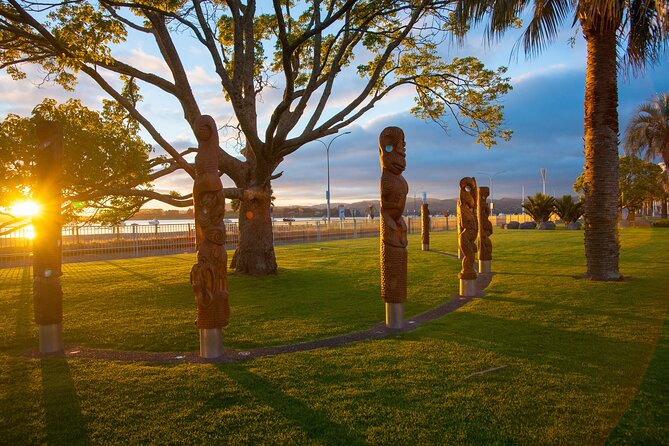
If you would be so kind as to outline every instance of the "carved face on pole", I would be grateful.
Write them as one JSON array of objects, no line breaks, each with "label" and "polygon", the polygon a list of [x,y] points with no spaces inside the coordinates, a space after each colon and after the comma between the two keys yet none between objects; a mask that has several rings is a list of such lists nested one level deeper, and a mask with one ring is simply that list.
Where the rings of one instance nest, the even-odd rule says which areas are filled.
[{"label": "carved face on pole", "polygon": [[406,145],[404,137],[404,133],[399,127],[388,127],[382,131],[379,140],[379,151],[382,168],[396,175],[400,175],[406,168]]},{"label": "carved face on pole", "polygon": [[212,136],[217,135],[217,132],[215,122],[211,116],[207,115],[202,115],[196,119],[193,127],[195,135],[198,141],[202,143],[206,142],[212,138]]},{"label": "carved face on pole", "polygon": [[218,172],[218,157],[219,143],[217,129],[214,119],[208,115],[202,115],[195,120],[193,130],[198,141],[198,153],[195,158],[195,163],[196,177],[194,185],[194,198],[199,198],[200,193],[207,191],[217,191],[223,189]]}]

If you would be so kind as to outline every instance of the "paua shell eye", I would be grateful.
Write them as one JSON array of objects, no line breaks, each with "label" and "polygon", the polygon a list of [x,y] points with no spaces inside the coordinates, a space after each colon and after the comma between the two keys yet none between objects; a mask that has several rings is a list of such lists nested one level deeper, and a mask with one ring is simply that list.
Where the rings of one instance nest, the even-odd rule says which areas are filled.
[{"label": "paua shell eye", "polygon": [[392,152],[393,148],[393,146],[391,145],[386,145],[385,150],[387,152]]}]

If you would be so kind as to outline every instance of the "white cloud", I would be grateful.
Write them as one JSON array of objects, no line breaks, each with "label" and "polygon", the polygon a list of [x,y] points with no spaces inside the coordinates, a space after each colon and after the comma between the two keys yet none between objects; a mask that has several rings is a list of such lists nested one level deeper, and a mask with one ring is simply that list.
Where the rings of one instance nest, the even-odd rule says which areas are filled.
[{"label": "white cloud", "polygon": [[220,85],[221,80],[216,77],[211,75],[201,66],[196,66],[196,67],[186,70],[186,73],[191,84],[192,85]]}]

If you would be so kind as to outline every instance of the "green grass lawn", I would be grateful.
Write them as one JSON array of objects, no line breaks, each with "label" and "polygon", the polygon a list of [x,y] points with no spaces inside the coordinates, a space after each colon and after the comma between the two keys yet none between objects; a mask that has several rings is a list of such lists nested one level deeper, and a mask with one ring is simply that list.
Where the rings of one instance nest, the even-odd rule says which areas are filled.
[{"label": "green grass lawn", "polygon": [[[669,444],[669,322],[665,322],[669,300],[669,229],[626,229],[621,232],[621,269],[627,280],[619,283],[597,283],[578,278],[585,271],[582,231],[497,231],[493,236],[495,277],[485,296],[409,334],[334,348],[249,360],[233,364],[179,364],[128,363],[83,359],[29,359],[23,352],[37,345],[37,330],[32,318],[30,270],[0,269],[0,444],[205,444],[605,444]],[[226,347],[249,348],[292,343],[365,329],[383,319],[383,304],[379,297],[378,238],[277,247],[280,274],[265,279],[230,275],[231,324],[223,333]],[[175,256],[64,265],[64,342],[99,348],[180,352],[197,350],[194,299],[187,277],[195,256]],[[420,238],[410,237],[408,315],[414,315],[446,302],[457,288],[458,262],[448,256],[420,251]],[[454,232],[431,235],[432,250],[455,253]],[[503,367],[486,375],[473,373]]]}]

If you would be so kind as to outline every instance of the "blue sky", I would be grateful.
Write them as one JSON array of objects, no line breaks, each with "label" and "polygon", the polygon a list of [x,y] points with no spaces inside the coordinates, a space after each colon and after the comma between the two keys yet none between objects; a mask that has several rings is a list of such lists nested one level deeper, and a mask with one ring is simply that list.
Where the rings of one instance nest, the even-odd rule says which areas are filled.
[{"label": "blue sky", "polygon": [[[493,197],[521,197],[522,187],[527,196],[541,190],[540,168],[547,168],[547,193],[558,195],[572,192],[572,184],[583,168],[583,105],[585,74],[585,43],[580,35],[576,35],[576,46],[567,43],[575,31],[566,27],[561,35],[545,52],[528,61],[521,53],[516,59],[510,56],[518,34],[510,33],[494,46],[485,45],[479,34],[468,38],[462,48],[444,44],[440,51],[449,56],[476,55],[490,68],[506,65],[514,89],[501,100],[505,108],[506,127],[515,131],[512,141],[500,143],[488,151],[453,126],[446,133],[434,123],[422,121],[410,115],[412,91],[405,89],[398,91],[349,128],[350,134],[342,136],[333,143],[330,153],[330,172],[333,203],[378,198],[378,181],[380,173],[376,142],[379,133],[385,126],[396,125],[405,131],[407,146],[407,168],[405,175],[410,187],[410,195],[425,193],[434,198],[451,198],[456,196],[459,179],[464,176],[476,176],[481,184],[488,184],[490,174],[502,171],[494,177]],[[326,159],[323,145],[315,142],[304,146],[285,160],[279,168],[285,174],[272,185],[279,205],[325,203]],[[45,97],[53,97],[61,101],[72,96],[81,98],[86,105],[97,108],[105,94],[84,77],[73,94],[56,87],[35,84],[38,74],[34,71],[30,81],[14,82],[4,73],[0,74],[0,114],[15,113],[25,115]],[[202,112],[213,115],[220,125],[231,118],[231,112],[201,51],[185,38],[179,42]],[[163,136],[179,148],[194,145],[194,138],[175,102],[151,88],[144,86],[142,111],[152,119]],[[620,127],[622,131],[638,105],[660,91],[669,91],[669,62],[665,62],[637,78],[619,79],[619,101]],[[166,72],[151,41],[131,36],[127,43],[115,49],[116,56],[158,73]],[[185,174],[176,174],[155,184],[157,190],[189,192],[193,184]],[[281,91],[273,90],[263,96],[266,114]],[[348,91],[340,89],[335,94],[335,103],[346,103]],[[354,73],[344,71],[348,86],[360,81]],[[233,186],[228,179],[224,184]]]}]

